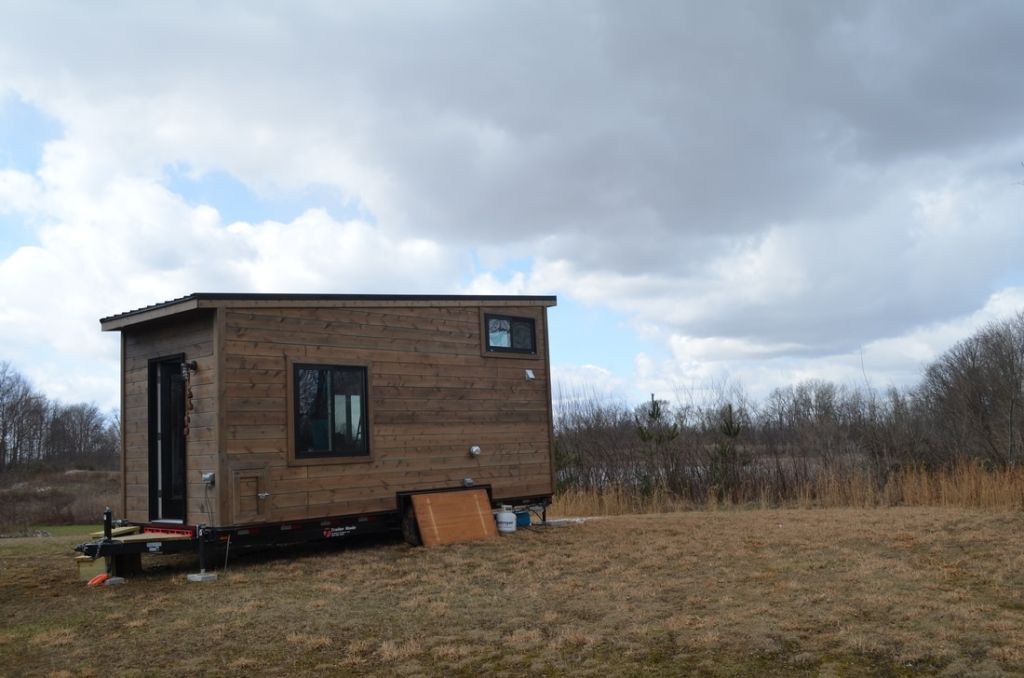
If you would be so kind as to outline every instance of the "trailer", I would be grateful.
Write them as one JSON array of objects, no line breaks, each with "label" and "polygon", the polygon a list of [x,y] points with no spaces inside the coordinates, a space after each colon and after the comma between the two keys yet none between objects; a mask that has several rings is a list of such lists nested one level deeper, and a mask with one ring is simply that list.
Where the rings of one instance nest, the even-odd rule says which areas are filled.
[{"label": "trailer", "polygon": [[545,509],[554,490],[553,441],[547,309],[557,304],[555,296],[452,295],[232,294],[197,293],[101,319],[102,330],[121,333],[121,500],[118,521],[107,515],[104,537],[76,548],[87,557],[109,557],[115,571],[130,569],[139,553],[202,551],[211,544],[288,543],[399,529],[415,544],[419,535],[410,497],[423,493],[482,488],[491,504]]}]

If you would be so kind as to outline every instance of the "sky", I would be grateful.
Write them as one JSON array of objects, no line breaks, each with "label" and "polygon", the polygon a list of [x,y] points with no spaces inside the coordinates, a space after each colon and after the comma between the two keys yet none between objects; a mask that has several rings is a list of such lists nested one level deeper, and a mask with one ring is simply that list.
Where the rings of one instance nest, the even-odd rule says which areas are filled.
[{"label": "sky", "polygon": [[118,406],[118,334],[100,332],[98,318],[194,292],[453,294],[556,294],[560,304],[549,312],[555,393],[585,391],[634,402],[654,394],[671,400],[715,384],[738,383],[755,399],[780,386],[814,378],[877,388],[912,386],[930,361],[983,325],[1024,310],[1024,39],[1024,2],[934,0],[826,2],[576,0],[572,2],[40,2],[0,2],[0,354],[52,399]]}]

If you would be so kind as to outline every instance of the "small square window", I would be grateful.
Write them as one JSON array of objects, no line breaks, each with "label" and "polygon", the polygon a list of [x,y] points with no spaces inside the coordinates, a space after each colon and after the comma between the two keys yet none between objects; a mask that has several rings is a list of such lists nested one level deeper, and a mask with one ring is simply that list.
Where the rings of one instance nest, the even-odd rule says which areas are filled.
[{"label": "small square window", "polygon": [[532,354],[536,352],[535,321],[530,318],[485,314],[486,346],[488,352],[504,352]]},{"label": "small square window", "polygon": [[367,371],[365,367],[312,365],[294,364],[295,439],[295,457],[299,459],[342,456],[364,456],[369,455],[366,400],[367,386]]}]

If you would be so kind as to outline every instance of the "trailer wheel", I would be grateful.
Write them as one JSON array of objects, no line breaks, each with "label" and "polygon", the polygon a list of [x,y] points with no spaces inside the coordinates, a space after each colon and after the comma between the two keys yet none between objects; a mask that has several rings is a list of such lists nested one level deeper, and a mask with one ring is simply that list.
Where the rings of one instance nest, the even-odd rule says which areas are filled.
[{"label": "trailer wheel", "polygon": [[410,546],[422,546],[422,541],[415,515],[415,511],[411,502],[408,503],[403,514],[401,526],[404,539]]}]

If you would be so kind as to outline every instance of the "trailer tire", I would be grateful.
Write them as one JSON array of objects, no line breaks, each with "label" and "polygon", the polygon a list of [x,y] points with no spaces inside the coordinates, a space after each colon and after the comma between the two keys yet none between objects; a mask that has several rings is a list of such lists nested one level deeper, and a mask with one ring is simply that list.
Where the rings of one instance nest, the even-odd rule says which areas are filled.
[{"label": "trailer tire", "polygon": [[415,514],[414,508],[410,500],[407,505],[403,513],[401,525],[402,533],[405,540],[410,546],[422,546],[422,541]]}]

